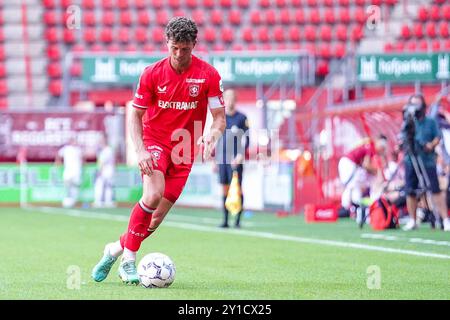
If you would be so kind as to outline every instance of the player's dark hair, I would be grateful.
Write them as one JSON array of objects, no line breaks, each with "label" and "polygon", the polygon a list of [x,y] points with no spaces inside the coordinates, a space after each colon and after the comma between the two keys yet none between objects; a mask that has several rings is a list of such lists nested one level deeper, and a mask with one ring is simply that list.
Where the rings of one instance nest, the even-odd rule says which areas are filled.
[{"label": "player's dark hair", "polygon": [[195,43],[197,39],[198,30],[197,26],[194,21],[185,17],[173,17],[169,22],[166,27],[165,31],[165,35],[167,40],[171,40],[177,43],[179,42],[184,43],[188,43],[190,42]]}]

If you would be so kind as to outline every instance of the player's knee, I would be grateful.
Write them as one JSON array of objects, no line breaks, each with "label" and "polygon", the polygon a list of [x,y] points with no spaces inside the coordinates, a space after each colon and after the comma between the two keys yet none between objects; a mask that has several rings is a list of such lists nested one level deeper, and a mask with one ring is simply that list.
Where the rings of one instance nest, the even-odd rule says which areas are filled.
[{"label": "player's knee", "polygon": [[161,192],[149,192],[148,194],[144,194],[143,196],[143,200],[146,205],[152,208],[156,208],[161,200],[163,195]]}]

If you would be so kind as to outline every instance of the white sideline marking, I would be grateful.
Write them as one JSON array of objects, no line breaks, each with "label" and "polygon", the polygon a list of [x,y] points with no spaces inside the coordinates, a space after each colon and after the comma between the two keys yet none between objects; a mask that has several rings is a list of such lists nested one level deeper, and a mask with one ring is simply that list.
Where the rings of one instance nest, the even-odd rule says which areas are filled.
[{"label": "white sideline marking", "polygon": [[[166,221],[163,225],[172,227],[192,230],[221,233],[231,233],[246,236],[251,236],[260,238],[298,242],[303,243],[318,244],[338,247],[349,248],[400,254],[434,258],[445,259],[450,259],[450,255],[425,252],[410,250],[398,249],[378,246],[347,242],[330,240],[317,239],[275,234],[267,232],[263,232],[244,230],[225,230],[213,227],[196,225],[188,223],[175,222],[171,221]],[[127,216],[111,214],[106,213],[89,211],[89,212],[73,209],[65,209],[49,207],[40,207],[38,208],[27,208],[28,210],[39,211],[46,213],[88,218],[121,221],[128,221],[129,217]]]},{"label": "white sideline marking", "polygon": [[425,239],[421,238],[404,238],[395,236],[378,234],[370,234],[365,233],[361,234],[362,239],[363,238],[378,239],[390,241],[407,241],[411,243],[418,243],[431,245],[446,246],[450,246],[450,242],[442,240]]}]

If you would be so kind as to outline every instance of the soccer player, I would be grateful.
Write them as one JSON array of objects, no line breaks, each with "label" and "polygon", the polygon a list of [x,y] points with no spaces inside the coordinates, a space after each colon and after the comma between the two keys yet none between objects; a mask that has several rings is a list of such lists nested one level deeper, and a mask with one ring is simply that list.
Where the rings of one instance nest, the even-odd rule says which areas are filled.
[{"label": "soccer player", "polygon": [[113,198],[113,184],[115,169],[115,154],[114,150],[108,143],[106,137],[103,136],[100,141],[100,148],[99,152],[97,156],[97,171],[94,189],[94,200],[93,207],[114,207],[115,205]]},{"label": "soccer player", "polygon": [[[134,145],[143,181],[143,195],[132,210],[127,230],[118,241],[106,245],[103,256],[92,272],[92,276],[95,281],[103,281],[107,276],[112,266],[119,256],[123,253],[119,269],[119,275],[123,282],[130,284],[138,284],[139,280],[136,268],[136,254],[144,240],[155,231],[180,195],[188,178],[196,154],[201,148],[204,159],[209,160],[218,140],[225,130],[225,115],[221,79],[215,68],[192,54],[197,41],[198,28],[193,21],[184,17],[175,17],[166,26],[165,33],[169,56],[147,67],[142,73],[137,87],[129,120],[129,129]],[[209,133],[202,135],[209,107],[213,120]]]},{"label": "soccer player", "polygon": [[[236,94],[234,90],[228,89],[223,94],[226,111],[226,132],[218,142],[215,156],[217,163],[217,168],[219,175],[219,181],[222,186],[223,194],[223,213],[224,219],[220,227],[224,228],[228,228],[229,213],[225,204],[234,170],[238,173],[239,183],[242,187],[243,164],[249,145],[249,138],[248,131],[249,129],[247,116],[236,110]],[[240,223],[242,210],[236,214],[235,225],[236,228],[240,228]],[[241,193],[241,208],[243,201],[243,196]]]},{"label": "soccer player", "polygon": [[79,193],[79,188],[81,183],[81,179],[83,162],[83,153],[81,147],[77,143],[76,139],[74,137],[70,139],[69,143],[62,147],[58,152],[55,159],[55,165],[60,165],[62,161],[64,166],[63,177],[64,184],[65,188],[65,196],[62,202],[62,206],[68,208],[73,207],[76,203],[78,199]]}]

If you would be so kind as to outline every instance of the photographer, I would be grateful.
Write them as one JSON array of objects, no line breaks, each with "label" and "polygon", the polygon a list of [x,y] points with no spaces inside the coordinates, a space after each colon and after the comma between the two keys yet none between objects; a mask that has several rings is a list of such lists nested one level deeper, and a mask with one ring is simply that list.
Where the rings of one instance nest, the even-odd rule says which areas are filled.
[{"label": "photographer", "polygon": [[409,98],[408,103],[403,110],[404,114],[404,124],[402,130],[402,146],[406,153],[404,160],[407,200],[407,207],[410,219],[403,229],[407,231],[412,230],[417,228],[416,219],[416,215],[418,199],[421,195],[418,191],[419,183],[419,179],[424,180],[425,186],[419,186],[425,189],[419,191],[426,192],[431,191],[432,196],[426,200],[434,205],[431,207],[442,217],[445,231],[450,231],[450,221],[447,215],[447,208],[443,193],[440,191],[436,168],[436,158],[435,147],[439,144],[441,137],[441,133],[435,120],[425,115],[427,106],[424,97],[420,94],[415,94]]}]

